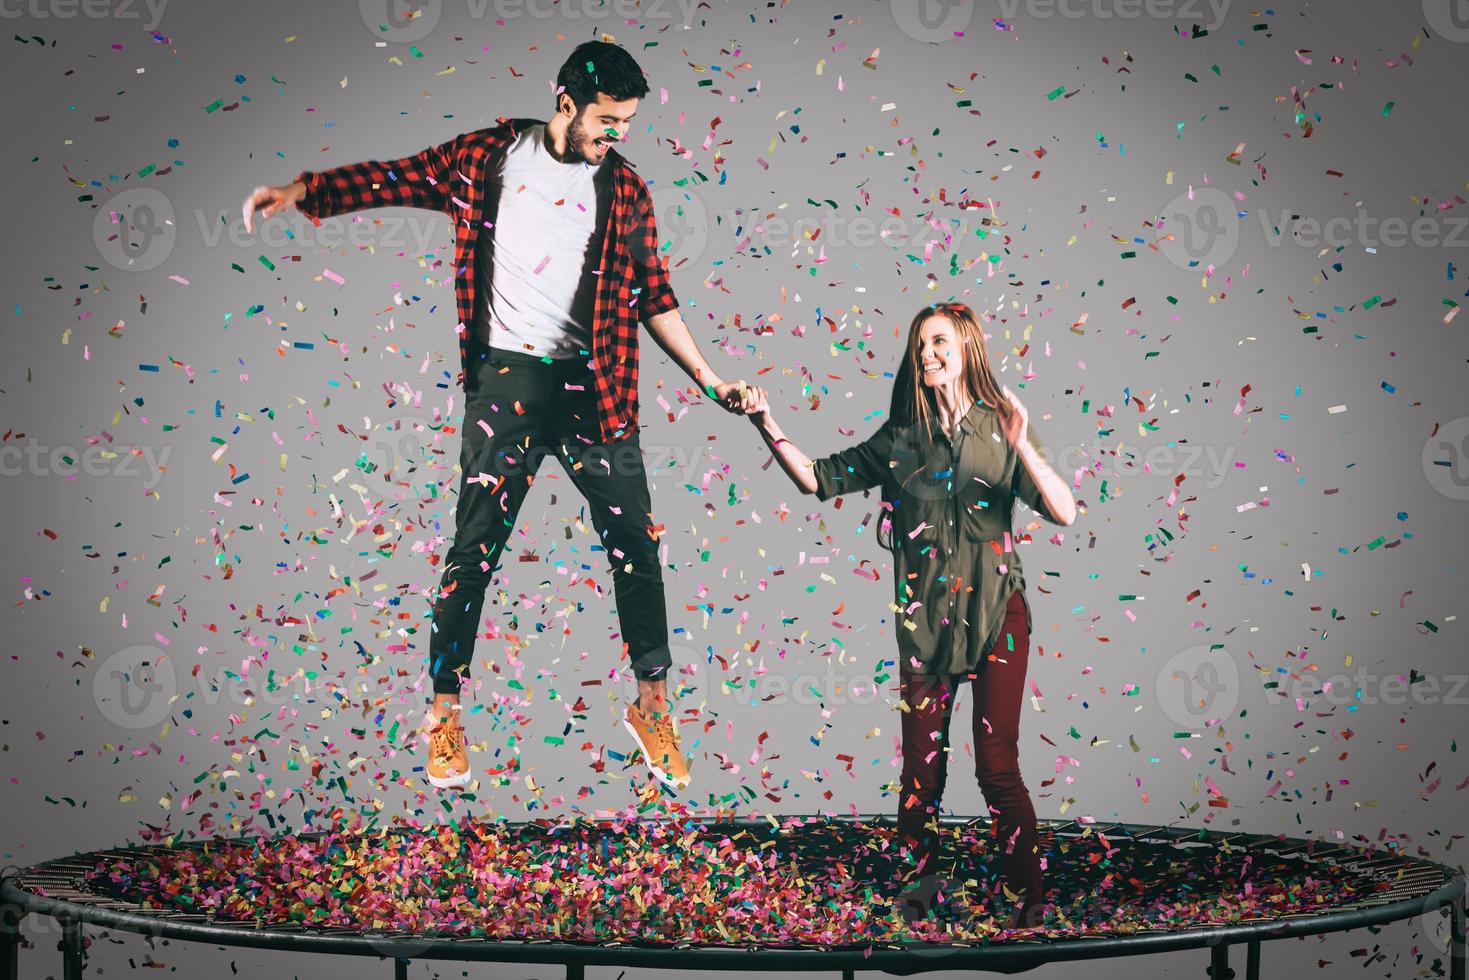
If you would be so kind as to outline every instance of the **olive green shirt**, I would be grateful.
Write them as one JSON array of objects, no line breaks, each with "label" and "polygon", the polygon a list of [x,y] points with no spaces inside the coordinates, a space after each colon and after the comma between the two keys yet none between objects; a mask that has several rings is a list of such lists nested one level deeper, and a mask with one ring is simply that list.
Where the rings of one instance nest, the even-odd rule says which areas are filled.
[{"label": "olive green shirt", "polygon": [[[987,654],[999,640],[1001,657],[1010,640],[1000,635],[1008,598],[1017,589],[1025,596],[1022,563],[1011,533],[1013,502],[1018,499],[1047,520],[1056,523],[1030,473],[1004,435],[995,409],[977,402],[963,417],[953,440],[935,424],[933,447],[926,455],[921,425],[896,426],[889,419],[866,441],[813,462],[818,500],[881,486],[884,508],[879,540],[890,531],[895,573],[895,628],[902,668],[918,674],[966,674],[981,671]],[[1026,429],[1031,446],[1043,450],[1032,421]],[[1026,600],[1027,627],[1032,622]]]}]

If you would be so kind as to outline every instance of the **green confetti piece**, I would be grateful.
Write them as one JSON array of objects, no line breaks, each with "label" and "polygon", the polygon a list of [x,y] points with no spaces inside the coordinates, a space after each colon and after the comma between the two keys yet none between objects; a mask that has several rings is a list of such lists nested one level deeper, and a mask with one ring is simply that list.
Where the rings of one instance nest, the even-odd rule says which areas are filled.
[{"label": "green confetti piece", "polygon": [[1046,97],[1048,101],[1053,101],[1064,93],[1064,85],[1048,93]]}]

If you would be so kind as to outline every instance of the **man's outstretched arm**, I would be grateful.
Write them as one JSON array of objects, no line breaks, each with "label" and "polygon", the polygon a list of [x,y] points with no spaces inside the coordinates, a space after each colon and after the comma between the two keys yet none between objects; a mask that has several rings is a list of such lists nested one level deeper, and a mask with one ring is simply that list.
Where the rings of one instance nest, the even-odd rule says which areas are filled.
[{"label": "man's outstretched arm", "polygon": [[744,381],[723,381],[714,371],[703,356],[677,308],[673,308],[648,318],[644,322],[659,345],[696,383],[703,392],[718,401],[729,411],[741,414],[747,414],[758,405],[755,387],[745,385]]},{"label": "man's outstretched arm", "polygon": [[460,136],[398,160],[366,161],[321,171],[302,171],[291,184],[258,187],[246,198],[242,209],[247,232],[253,232],[253,214],[262,208],[262,217],[268,217],[294,206],[309,218],[318,219],[369,208],[398,206],[423,208],[447,213],[452,199],[451,183],[455,173],[456,148]]}]

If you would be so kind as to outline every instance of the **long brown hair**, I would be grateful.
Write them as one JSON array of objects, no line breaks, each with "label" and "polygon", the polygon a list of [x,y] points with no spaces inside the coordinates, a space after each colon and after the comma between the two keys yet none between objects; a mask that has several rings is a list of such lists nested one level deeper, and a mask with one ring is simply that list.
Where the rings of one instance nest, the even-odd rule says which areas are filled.
[{"label": "long brown hair", "polygon": [[890,408],[890,417],[895,425],[905,426],[918,424],[928,442],[932,442],[934,424],[938,416],[937,397],[933,390],[921,384],[921,327],[931,316],[943,316],[952,324],[963,354],[960,380],[971,399],[982,402],[998,411],[1002,418],[1008,419],[1014,409],[1004,396],[989,363],[983,331],[973,310],[964,303],[947,303],[923,307],[911,321],[904,355],[895,377]]},{"label": "long brown hair", "polygon": [[[910,325],[905,352],[895,377],[890,408],[890,421],[899,428],[917,425],[924,435],[911,456],[906,440],[902,449],[895,446],[893,465],[905,469],[895,461],[898,456],[906,457],[915,464],[911,472],[897,474],[896,481],[899,487],[908,487],[908,481],[928,467],[938,412],[936,393],[918,382],[922,369],[920,360],[921,327],[932,316],[943,316],[953,325],[957,340],[963,352],[960,378],[970,398],[990,406],[1007,419],[1014,409],[1004,396],[990,366],[982,329],[974,312],[964,303],[951,303],[922,308],[913,318]],[[880,546],[893,551],[897,543],[890,517],[884,514],[876,536]]]}]

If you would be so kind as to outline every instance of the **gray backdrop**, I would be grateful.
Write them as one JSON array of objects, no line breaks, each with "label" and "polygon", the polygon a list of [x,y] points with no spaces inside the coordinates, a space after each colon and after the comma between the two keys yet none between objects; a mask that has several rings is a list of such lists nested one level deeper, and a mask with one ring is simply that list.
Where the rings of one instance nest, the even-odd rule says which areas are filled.
[{"label": "gray backdrop", "polygon": [[[427,600],[454,518],[460,417],[449,220],[429,212],[375,211],[314,226],[296,213],[244,233],[239,203],[254,186],[357,160],[400,157],[508,115],[548,115],[555,71],[575,44],[608,31],[645,66],[652,84],[624,150],[653,189],[685,319],[717,372],[767,383],[787,433],[813,457],[855,443],[880,423],[907,322],[924,303],[958,298],[989,314],[990,355],[1084,507],[1073,527],[1036,526],[1022,549],[1036,619],[1021,764],[1041,816],[1164,823],[1361,842],[1462,865],[1466,672],[1458,613],[1469,477],[1464,290],[1469,12],[1441,3],[1011,0],[996,4],[740,3],[443,0],[410,21],[349,2],[155,5],[6,0],[6,170],[14,207],[4,240],[6,355],[0,371],[10,594],[4,678],[6,862],[22,865],[150,835],[297,827],[333,808],[434,821],[450,816],[381,733],[423,705]],[[748,423],[686,393],[690,382],[645,335],[642,365],[643,435],[664,542],[671,637],[702,724],[685,726],[696,781],[683,802],[750,813],[890,812],[897,728],[892,685],[891,567],[874,541],[876,496],[822,505],[792,489]],[[520,775],[454,807],[454,816],[605,814],[632,805],[641,775],[600,752],[626,752],[611,584],[580,499],[558,466],[547,464],[521,518],[489,623],[520,635],[518,691],[504,639],[479,641],[480,712],[469,719],[477,767],[520,753]],[[1442,955],[1442,937],[1420,923],[1264,947],[1268,969],[1328,976],[1417,976]],[[155,961],[183,975],[347,976],[388,965],[110,938],[90,950],[98,976]],[[1089,965],[1092,976],[1204,975],[1201,952]],[[961,697],[947,806],[981,813]],[[60,971],[53,924],[30,919],[26,975]],[[471,975],[559,976],[553,968],[474,967]],[[414,975],[461,975],[459,966],[415,963]]]}]

